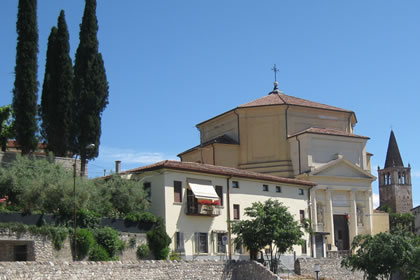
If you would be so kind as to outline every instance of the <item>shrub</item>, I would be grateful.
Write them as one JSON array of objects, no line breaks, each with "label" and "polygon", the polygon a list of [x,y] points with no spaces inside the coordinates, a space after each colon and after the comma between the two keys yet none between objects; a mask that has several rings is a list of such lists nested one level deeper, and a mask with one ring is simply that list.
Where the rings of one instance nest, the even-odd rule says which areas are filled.
[{"label": "shrub", "polygon": [[129,246],[130,248],[134,248],[135,247],[137,242],[136,237],[135,238],[134,236],[130,238],[129,241]]},{"label": "shrub", "polygon": [[158,220],[157,219],[152,213],[148,212],[130,212],[130,213],[126,215],[124,219],[127,221],[134,222],[154,223]]},{"label": "shrub", "polygon": [[98,244],[95,244],[91,249],[89,253],[89,260],[92,261],[110,261],[111,259],[108,253],[105,248]]},{"label": "shrub", "polygon": [[142,244],[138,246],[137,245],[136,255],[138,259],[143,259],[147,257],[149,255],[150,251],[149,246],[146,244]]},{"label": "shrub", "polygon": [[105,227],[103,228],[99,228],[94,231],[94,235],[96,242],[100,245],[107,251],[108,255],[112,258],[118,254],[123,250],[125,249],[125,243],[121,240],[119,238],[118,232],[115,230],[109,227]]},{"label": "shrub", "polygon": [[149,246],[156,260],[164,260],[168,258],[169,250],[169,245],[171,241],[170,237],[168,236],[166,232],[164,223],[162,218],[159,218],[157,223],[155,227],[147,233],[147,235]]},{"label": "shrub", "polygon": [[77,259],[80,260],[84,259],[88,254],[91,249],[95,243],[95,240],[93,234],[87,229],[78,229],[77,232],[76,236],[77,252]]},{"label": "shrub", "polygon": [[169,256],[169,260],[174,261],[174,260],[179,261],[181,260],[181,256],[180,253],[174,252],[176,251],[171,251],[170,255]]},{"label": "shrub", "polygon": [[101,216],[97,213],[84,208],[77,211],[77,226],[84,228],[98,228],[100,225],[101,220]]}]

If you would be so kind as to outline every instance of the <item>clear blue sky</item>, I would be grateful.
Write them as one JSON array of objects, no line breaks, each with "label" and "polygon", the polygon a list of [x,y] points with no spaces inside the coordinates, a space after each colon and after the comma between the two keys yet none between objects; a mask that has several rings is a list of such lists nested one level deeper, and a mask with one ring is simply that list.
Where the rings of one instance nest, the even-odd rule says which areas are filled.
[{"label": "clear blue sky", "polygon": [[[358,119],[355,133],[371,137],[367,150],[375,155],[372,160],[374,176],[378,165],[383,168],[391,126],[395,132],[404,163],[412,165],[413,193],[414,206],[420,205],[420,151],[419,147],[420,93],[420,2],[415,0],[397,1],[383,0],[371,1],[273,0],[269,1],[219,0],[204,1],[190,0],[116,1],[98,0],[99,42],[104,59],[110,88],[109,104],[103,115],[100,156],[89,164],[90,177],[103,175],[103,170],[114,170],[114,160],[122,160],[122,168],[127,169],[164,159],[176,159],[177,154],[199,143],[199,136],[195,124],[242,104],[266,95],[272,88],[273,74],[270,70],[275,62],[280,70],[278,74],[279,88],[290,95],[355,111]],[[71,55],[73,59],[78,43],[79,26],[84,8],[84,0],[38,0],[39,58],[38,78],[42,86],[47,39],[52,26],[56,24],[60,9],[64,9],[70,33]],[[11,104],[15,61],[17,0],[2,0],[0,6],[0,105]],[[374,182],[374,192],[379,193]]]}]

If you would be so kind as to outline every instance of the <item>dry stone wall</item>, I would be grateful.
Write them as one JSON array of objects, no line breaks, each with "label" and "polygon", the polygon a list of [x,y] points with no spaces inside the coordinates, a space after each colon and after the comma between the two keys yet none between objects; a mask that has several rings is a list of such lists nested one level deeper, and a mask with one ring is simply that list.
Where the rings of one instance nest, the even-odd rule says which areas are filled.
[{"label": "dry stone wall", "polygon": [[326,258],[322,259],[306,258],[297,258],[295,268],[297,274],[302,275],[311,276],[315,276],[314,269],[314,265],[319,263],[320,267],[320,271],[319,275],[320,279],[329,279],[352,280],[363,280],[363,272],[358,271],[354,272],[345,268],[341,268],[341,262],[342,258]]},{"label": "dry stone wall", "polygon": [[240,280],[278,280],[277,276],[268,271],[258,263],[248,261],[232,262],[228,263],[220,261],[142,261],[140,262],[128,261],[126,262],[63,262],[59,263],[55,262],[0,262],[0,279],[5,280],[14,279],[61,279],[72,280],[70,279],[103,280],[142,279],[165,280],[169,279],[174,280]]}]

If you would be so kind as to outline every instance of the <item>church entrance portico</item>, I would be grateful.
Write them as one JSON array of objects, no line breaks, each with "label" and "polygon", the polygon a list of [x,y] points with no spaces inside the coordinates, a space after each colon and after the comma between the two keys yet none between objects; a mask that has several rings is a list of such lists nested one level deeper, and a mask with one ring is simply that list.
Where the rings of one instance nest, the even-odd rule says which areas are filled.
[{"label": "church entrance portico", "polygon": [[338,251],[348,251],[350,248],[349,230],[348,219],[346,215],[334,215],[333,219],[334,225],[334,236],[335,238],[334,243],[337,248]]}]

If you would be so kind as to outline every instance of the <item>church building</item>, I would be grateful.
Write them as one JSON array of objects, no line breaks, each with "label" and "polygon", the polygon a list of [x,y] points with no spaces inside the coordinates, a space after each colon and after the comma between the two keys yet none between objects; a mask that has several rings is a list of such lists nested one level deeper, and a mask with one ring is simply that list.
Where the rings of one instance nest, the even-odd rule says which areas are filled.
[{"label": "church building", "polygon": [[358,119],[353,111],[311,101],[284,94],[275,82],[274,89],[267,95],[197,124],[200,134],[200,144],[178,155],[183,162],[191,162],[230,167],[248,171],[306,181],[317,184],[304,193],[308,198],[307,208],[312,224],[313,234],[311,244],[312,256],[323,257],[347,252],[353,239],[357,234],[372,233],[374,224],[371,183],[377,178],[371,174],[370,159],[372,155],[366,151],[366,143],[370,138],[353,133]]}]

